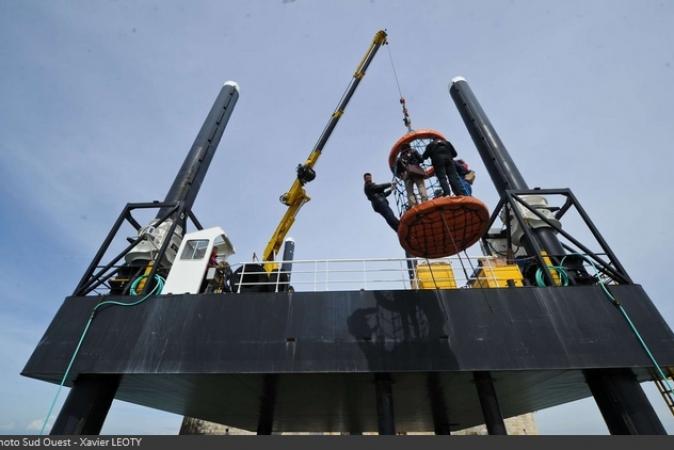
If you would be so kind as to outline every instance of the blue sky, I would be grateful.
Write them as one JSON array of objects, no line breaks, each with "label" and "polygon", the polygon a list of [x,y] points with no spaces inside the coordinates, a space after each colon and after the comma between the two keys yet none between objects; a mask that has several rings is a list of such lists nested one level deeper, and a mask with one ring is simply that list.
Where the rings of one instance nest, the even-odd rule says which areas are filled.
[{"label": "blue sky", "polygon": [[[223,226],[237,247],[239,261],[260,253],[283,211],[276,198],[289,187],[294,168],[308,154],[377,28],[387,28],[398,75],[416,128],[434,128],[446,134],[479,174],[474,194],[493,207],[498,199],[446,88],[451,77],[465,75],[530,186],[571,187],[635,280],[643,285],[669,324],[674,323],[674,309],[668,284],[673,246],[670,237],[674,127],[674,46],[674,3],[663,1],[289,1],[0,1],[0,199],[0,241],[6,257],[0,260],[0,359],[3,365],[0,375],[0,433],[34,432],[56,388],[17,375],[65,296],[69,294],[124,203],[163,198],[223,81],[232,79],[241,85],[241,96],[194,208],[204,226]],[[396,239],[362,196],[361,173],[370,170],[378,181],[390,178],[385,162],[391,145],[404,131],[388,55],[378,54],[317,165],[318,178],[308,187],[312,200],[302,211],[291,233],[297,241],[296,259],[403,256]],[[537,413],[540,430],[547,433],[607,433],[592,399]],[[181,417],[115,402],[103,432],[174,433]],[[645,386],[670,433],[674,432],[674,422],[650,386]]]}]

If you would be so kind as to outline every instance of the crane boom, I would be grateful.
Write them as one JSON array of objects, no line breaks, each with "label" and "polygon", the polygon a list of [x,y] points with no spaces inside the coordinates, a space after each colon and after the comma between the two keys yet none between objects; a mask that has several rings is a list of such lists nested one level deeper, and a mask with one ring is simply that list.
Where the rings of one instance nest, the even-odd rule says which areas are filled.
[{"label": "crane boom", "polygon": [[297,177],[288,191],[280,197],[281,202],[288,207],[262,254],[265,271],[270,272],[276,268],[276,263],[272,262],[277,254],[301,207],[310,200],[303,186],[315,178],[315,173],[313,169],[325,145],[332,133],[372,60],[381,46],[385,44],[387,35],[384,30],[380,30],[375,35],[370,46],[357,67],[352,79],[345,92],[314,147],[305,162],[297,166]]}]

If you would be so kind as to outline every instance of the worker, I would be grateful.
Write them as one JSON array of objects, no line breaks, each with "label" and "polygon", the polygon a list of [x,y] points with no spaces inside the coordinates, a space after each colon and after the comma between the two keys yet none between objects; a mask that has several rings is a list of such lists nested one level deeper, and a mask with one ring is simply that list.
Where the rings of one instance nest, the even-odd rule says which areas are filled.
[{"label": "worker", "polygon": [[208,267],[213,267],[217,266],[218,261],[217,257],[218,257],[217,249],[214,247],[212,250],[211,256],[210,256],[208,264]]},{"label": "worker", "polygon": [[216,267],[215,274],[214,278],[212,282],[213,288],[213,292],[217,293],[228,292],[232,292],[230,283],[230,279],[232,275],[232,271],[230,265],[225,261],[219,261]]},{"label": "worker", "polygon": [[472,184],[475,179],[475,172],[471,170],[468,165],[464,160],[460,159],[456,159],[454,162],[456,168],[465,192],[468,196],[472,195]]},{"label": "worker", "polygon": [[364,191],[367,198],[371,203],[374,211],[382,215],[392,229],[397,232],[399,224],[399,221],[391,209],[386,197],[392,193],[392,187],[391,183],[375,184],[372,180],[372,175],[369,173],[364,173]]},{"label": "worker", "polygon": [[422,156],[422,161],[430,157],[435,173],[443,192],[445,196],[449,196],[452,192],[456,195],[462,196],[467,194],[462,183],[453,160],[458,155],[453,146],[446,140],[437,138],[428,144],[425,151]]},{"label": "worker", "polygon": [[427,201],[428,197],[427,191],[425,185],[425,180],[426,174],[424,170],[420,165],[423,161],[418,152],[407,143],[402,146],[396,166],[396,175],[404,181],[408,200],[408,206],[412,207],[417,205],[417,198],[414,191],[414,186],[416,185],[422,202]]}]

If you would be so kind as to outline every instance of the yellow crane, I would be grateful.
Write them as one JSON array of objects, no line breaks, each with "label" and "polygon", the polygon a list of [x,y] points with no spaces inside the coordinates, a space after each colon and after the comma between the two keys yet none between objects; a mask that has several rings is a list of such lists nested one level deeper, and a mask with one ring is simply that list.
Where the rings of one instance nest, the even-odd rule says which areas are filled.
[{"label": "yellow crane", "polygon": [[280,201],[288,207],[262,254],[262,259],[265,271],[269,273],[277,269],[275,258],[281,247],[287,234],[292,226],[301,207],[310,200],[304,188],[305,184],[313,180],[316,176],[313,168],[333,130],[337,124],[369,65],[381,46],[386,44],[387,33],[383,30],[379,30],[375,35],[370,46],[357,67],[352,79],[325,127],[313,149],[304,163],[297,166],[297,176],[289,190],[280,197]]}]

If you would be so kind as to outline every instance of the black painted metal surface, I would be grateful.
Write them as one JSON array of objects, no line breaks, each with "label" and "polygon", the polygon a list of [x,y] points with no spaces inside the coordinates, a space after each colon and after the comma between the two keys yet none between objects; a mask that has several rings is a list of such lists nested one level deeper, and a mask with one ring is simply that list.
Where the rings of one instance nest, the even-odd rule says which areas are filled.
[{"label": "black painted metal surface", "polygon": [[[450,85],[450,92],[502,200],[507,197],[510,204],[514,198],[525,207],[526,203],[513,194],[513,190],[528,190],[528,186],[464,78],[453,79]],[[645,396],[637,382],[624,377],[613,378],[610,371],[600,377],[596,377],[592,391],[605,419],[615,415],[622,417],[625,423],[631,425],[613,426],[607,422],[611,430],[620,428],[629,429],[635,434],[651,434],[657,429],[664,429],[650,403],[641,401]],[[523,243],[528,255],[536,258],[539,268],[543,270],[546,279],[552,285],[552,277],[546,264],[540,258],[544,250],[556,265],[560,265],[566,252],[561,242],[558,238],[553,224],[532,229],[525,223],[519,210],[519,204],[511,209],[526,234]],[[584,284],[588,276],[580,259],[571,258],[566,261],[567,274],[571,285]],[[599,241],[622,274],[620,278],[631,283],[626,273],[596,228],[578,204],[578,209],[595,238]],[[613,403],[600,400],[595,393],[605,391],[606,396],[617,399]],[[584,248],[580,243],[562,230],[558,231],[580,248]],[[532,213],[545,220],[538,210],[530,209]],[[604,411],[611,406],[615,411]],[[603,383],[603,387],[599,390],[598,385]]]},{"label": "black painted metal surface", "polygon": [[[191,211],[192,207],[227,124],[230,118],[239,96],[238,86],[233,82],[226,82],[221,89],[193,144],[172,184],[163,202],[169,203],[182,201],[186,211]],[[169,208],[162,208],[157,214],[157,219],[169,212]]]},{"label": "black painted metal surface", "polygon": [[666,434],[664,427],[655,414],[650,412],[652,408],[648,399],[642,389],[635,382],[633,372],[627,369],[614,369],[592,370],[584,370],[586,380],[604,418],[610,433],[614,435],[631,435],[635,434],[662,435]]},{"label": "black painted metal surface", "polygon": [[120,382],[121,376],[117,374],[111,375],[88,375],[84,374],[77,378],[49,434],[56,435],[94,435],[99,434],[115,395]]},{"label": "black painted metal surface", "polygon": [[[274,430],[319,431],[376,431],[377,417],[372,381],[373,372],[391,372],[397,431],[433,429],[433,416],[427,388],[428,372],[438,372],[438,385],[445,398],[452,430],[483,422],[471,372],[491,370],[502,411],[506,417],[590,396],[580,368],[633,367],[642,381],[648,377],[644,369],[650,363],[619,314],[597,286],[559,288],[464,289],[441,291],[371,291],[267,294],[263,293],[160,296],[133,308],[107,308],[97,315],[70,376],[101,373],[124,374],[116,398],[177,413],[256,430],[265,373],[279,373],[274,412]],[[96,299],[68,297],[24,368],[23,375],[58,383]],[[632,317],[661,364],[674,366],[674,335],[641,288],[635,284],[610,288]]]},{"label": "black painted metal surface", "polygon": [[495,390],[493,381],[489,372],[482,371],[480,372],[474,372],[474,378],[478,395],[483,413],[488,434],[493,435],[506,435],[507,431],[498,401],[498,397]]}]

